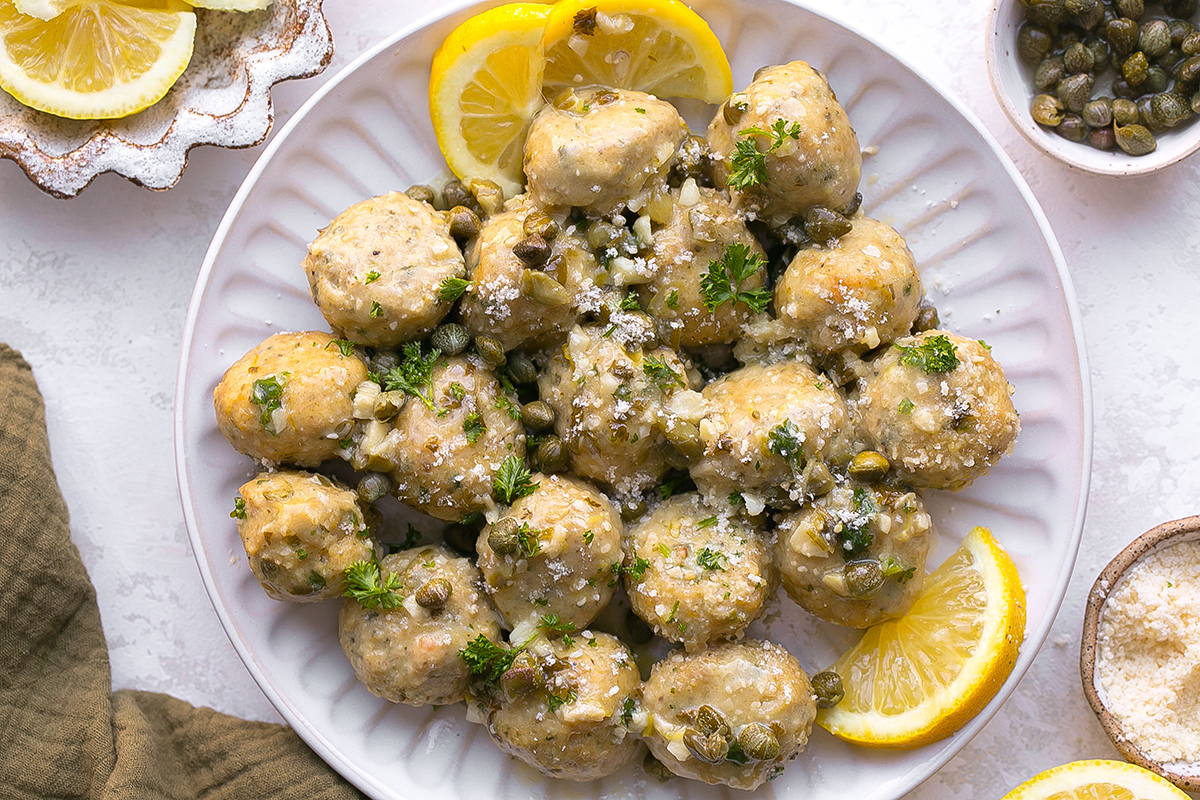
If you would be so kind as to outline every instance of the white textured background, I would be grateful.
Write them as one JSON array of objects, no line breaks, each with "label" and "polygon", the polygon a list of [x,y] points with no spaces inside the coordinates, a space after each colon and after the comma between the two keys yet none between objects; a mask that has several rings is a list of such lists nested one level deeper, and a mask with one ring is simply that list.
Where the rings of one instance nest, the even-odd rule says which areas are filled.
[{"label": "white textured background", "polygon": [[[279,719],[238,660],[205,594],[184,530],[172,457],[172,396],[182,329],[191,290],[209,240],[261,147],[243,151],[197,149],[179,186],[156,195],[105,175],[73,201],[58,201],[41,194],[12,162],[0,160],[0,340],[20,350],[32,364],[45,398],[54,462],[72,517],[72,532],[97,588],[116,686],[162,691],[226,712],[265,720]],[[1078,677],[1079,632],[1087,590],[1106,562],[1140,532],[1169,519],[1200,513],[1200,359],[1193,342],[1200,299],[1200,157],[1148,178],[1116,180],[1079,176],[1035,151],[1011,128],[990,91],[982,50],[989,0],[809,0],[812,6],[872,34],[949,88],[979,115],[1015,161],[1051,220],[1072,271],[1084,319],[1095,404],[1095,458],[1088,519],[1073,580],[1051,636],[1021,685],[990,725],[938,774],[908,796],[915,799],[995,798],[1042,769],[1079,758],[1117,757],[1083,698]],[[338,51],[326,77],[366,48],[434,5],[414,0],[326,0],[326,10]],[[275,88],[277,127],[321,83],[320,77]]]}]

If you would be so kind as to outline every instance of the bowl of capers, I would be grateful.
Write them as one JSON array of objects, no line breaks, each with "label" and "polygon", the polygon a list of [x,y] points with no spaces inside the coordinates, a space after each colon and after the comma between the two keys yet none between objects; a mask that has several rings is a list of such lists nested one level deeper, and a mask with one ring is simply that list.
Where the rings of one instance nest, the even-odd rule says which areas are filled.
[{"label": "bowl of capers", "polygon": [[993,88],[1006,114],[1028,141],[1047,154],[1075,168],[1100,175],[1127,176],[1148,174],[1168,166],[1200,150],[1200,26],[1199,0],[995,0],[988,24],[987,65]]}]

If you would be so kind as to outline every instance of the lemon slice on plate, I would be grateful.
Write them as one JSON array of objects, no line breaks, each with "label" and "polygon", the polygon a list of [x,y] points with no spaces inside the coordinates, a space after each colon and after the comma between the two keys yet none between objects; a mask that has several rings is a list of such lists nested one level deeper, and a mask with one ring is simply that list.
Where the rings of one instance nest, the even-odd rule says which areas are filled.
[{"label": "lemon slice on plate", "polygon": [[550,13],[543,42],[546,64],[544,80],[547,98],[568,87],[595,84],[617,88],[633,89],[664,97],[696,98],[715,105],[732,93],[732,77],[729,62],[717,37],[701,17],[678,0],[560,0]]},{"label": "lemon slice on plate", "polygon": [[1189,796],[1169,782],[1150,771],[1126,762],[1107,760],[1084,760],[1070,763],[1044,771],[1005,795],[1001,800],[1188,800]]},{"label": "lemon slice on plate", "polygon": [[[107,0],[90,0],[66,5],[50,21],[20,13],[11,0],[0,0],[0,86],[24,105],[62,117],[77,119],[119,118],[139,111],[162,99],[185,69],[191,58],[196,21],[190,6],[176,0],[137,0],[136,4]],[[44,3],[48,14],[54,5]]]},{"label": "lemon slice on plate", "polygon": [[838,737],[861,745],[888,747],[917,747],[949,736],[983,708],[996,693],[1013,668],[1025,632],[1025,593],[1013,562],[985,528],[976,528],[966,537],[959,549],[929,576],[913,607],[903,617],[875,625],[831,667],[843,678],[845,696],[837,706],[819,711],[817,722]]},{"label": "lemon slice on plate", "polygon": [[494,180],[510,196],[519,193],[524,182],[522,164],[524,143],[530,120],[543,103],[541,89],[544,63],[540,43],[551,6],[529,3],[516,3],[497,7],[468,19],[448,36],[433,57],[429,96],[432,123],[441,150],[452,171],[460,178],[474,177]]}]

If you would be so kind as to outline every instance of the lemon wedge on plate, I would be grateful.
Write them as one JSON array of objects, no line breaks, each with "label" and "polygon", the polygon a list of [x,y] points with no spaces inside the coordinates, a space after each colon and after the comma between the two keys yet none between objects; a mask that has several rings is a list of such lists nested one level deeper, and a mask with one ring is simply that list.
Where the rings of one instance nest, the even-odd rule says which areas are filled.
[{"label": "lemon wedge on plate", "polygon": [[560,0],[549,14],[543,44],[546,62],[544,81],[547,98],[568,87],[596,84],[616,88],[633,89],[664,97],[696,98],[709,103],[718,104],[733,92],[730,64],[716,36],[700,16],[678,0]]},{"label": "lemon wedge on plate", "polygon": [[817,722],[839,738],[867,746],[914,747],[937,741],[955,732],[991,700],[1013,668],[1023,638],[1026,616],[1024,591],[1013,562],[986,529],[977,527],[966,537],[959,549],[928,577],[919,597],[906,615],[868,628],[861,640],[830,667],[842,677],[846,696],[836,706],[819,711]]},{"label": "lemon wedge on plate", "polygon": [[1188,800],[1189,796],[1169,782],[1148,770],[1125,762],[1109,760],[1084,760],[1070,763],[1044,771],[1005,795],[1001,800]]},{"label": "lemon wedge on plate", "polygon": [[[66,5],[48,21],[19,12],[12,0],[0,0],[0,86],[24,105],[72,120],[126,117],[155,103],[167,93],[191,60],[196,21],[190,6],[177,0],[88,0]],[[43,3],[48,14],[56,7],[51,3]]]},{"label": "lemon wedge on plate", "polygon": [[543,104],[541,88],[544,63],[540,43],[551,6],[529,3],[516,3],[497,7],[468,19],[448,36],[433,57],[429,94],[432,124],[441,150],[452,171],[460,178],[470,177],[494,180],[509,197],[520,192],[524,182],[522,167],[524,142],[531,118]]}]

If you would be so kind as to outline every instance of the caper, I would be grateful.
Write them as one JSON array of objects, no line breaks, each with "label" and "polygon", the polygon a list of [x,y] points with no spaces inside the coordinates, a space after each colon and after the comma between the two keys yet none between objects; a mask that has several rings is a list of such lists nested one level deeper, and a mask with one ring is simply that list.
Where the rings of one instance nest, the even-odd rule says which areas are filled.
[{"label": "caper", "polygon": [[1023,0],[1027,8],[1026,14],[1029,19],[1037,23],[1050,28],[1054,28],[1068,21],[1069,15],[1066,5],[1066,0]]},{"label": "caper", "polygon": [[547,307],[561,307],[571,304],[571,293],[560,283],[547,273],[531,269],[526,269],[521,273],[520,286],[522,294],[534,302]]},{"label": "caper", "polygon": [[1184,56],[1194,56],[1200,54],[1200,32],[1194,32],[1184,39],[1180,46],[1181,51]]},{"label": "caper", "polygon": [[395,352],[388,350],[382,350],[377,352],[373,358],[369,360],[369,364],[373,372],[380,374],[388,372],[398,366],[400,362]]},{"label": "caper", "polygon": [[842,236],[850,232],[852,225],[851,221],[833,209],[823,206],[814,206],[803,213],[804,226],[808,236],[814,241],[823,244],[834,238]]},{"label": "caper", "polygon": [[548,436],[538,444],[533,457],[533,465],[537,471],[548,474],[565,471],[569,467],[570,455],[563,441],[558,436]]},{"label": "caper", "polygon": [[420,586],[415,595],[416,603],[426,609],[439,609],[447,603],[452,593],[452,585],[448,579],[438,576],[428,580]]},{"label": "caper", "polygon": [[727,739],[731,738],[731,730],[725,715],[719,710],[708,704],[704,704],[696,708],[683,713],[683,717],[690,722],[697,732],[705,736],[717,735]]},{"label": "caper", "polygon": [[1134,87],[1140,87],[1147,77],[1149,68],[1149,63],[1144,52],[1138,51],[1126,58],[1121,67],[1122,74],[1127,82]]},{"label": "caper", "polygon": [[677,419],[673,424],[665,427],[664,434],[668,441],[672,444],[682,457],[690,463],[699,459],[704,455],[705,447],[698,427],[692,423]]},{"label": "caper", "polygon": [[526,404],[522,407],[521,416],[523,424],[528,428],[535,431],[543,430],[552,426],[555,420],[554,410],[544,401],[538,400]]},{"label": "caper", "polygon": [[1026,63],[1032,66],[1038,64],[1051,50],[1053,43],[1051,34],[1046,28],[1031,22],[1026,22],[1019,28],[1017,42],[1017,51],[1020,58]]},{"label": "caper", "polygon": [[1135,20],[1139,20],[1145,11],[1144,0],[1116,0],[1115,5],[1116,10],[1121,16]]},{"label": "caper", "polygon": [[456,323],[444,323],[436,328],[430,338],[431,346],[443,354],[452,356],[460,354],[469,347],[471,339],[467,330],[463,325]]},{"label": "caper", "polygon": [[1195,25],[1186,19],[1172,19],[1167,21],[1171,37],[1171,43],[1173,47],[1181,47],[1182,43],[1189,35],[1197,30]]},{"label": "caper", "polygon": [[1154,151],[1157,145],[1154,135],[1145,126],[1138,124],[1131,124],[1126,126],[1116,125],[1115,130],[1115,135],[1117,146],[1126,153],[1136,156],[1144,155]]},{"label": "caper", "polygon": [[456,206],[469,206],[474,204],[474,198],[460,180],[450,180],[445,183],[442,188],[442,196],[447,207],[452,208]]},{"label": "caper", "polygon": [[832,670],[826,670],[814,674],[811,679],[811,683],[816,699],[816,705],[820,708],[831,708],[841,701],[844,696],[844,686],[840,675]]},{"label": "caper", "polygon": [[1112,121],[1112,101],[1107,98],[1099,98],[1086,104],[1081,114],[1083,121],[1092,128],[1103,128],[1109,126]]},{"label": "caper", "polygon": [[549,243],[559,234],[560,226],[552,217],[540,211],[533,211],[526,216],[523,223],[523,231],[526,237],[537,235]]},{"label": "caper", "polygon": [[730,97],[723,107],[723,116],[725,123],[731,125],[736,125],[749,108],[749,101],[747,96],[743,93],[736,93]]},{"label": "caper", "polygon": [[660,782],[665,782],[674,777],[673,773],[651,753],[647,752],[642,764],[642,768],[647,775],[654,778]]},{"label": "caper", "polygon": [[536,658],[527,651],[523,651],[514,658],[512,664],[501,676],[501,687],[511,698],[532,693],[541,690],[545,685],[545,675]]},{"label": "caper", "polygon": [[480,218],[472,209],[462,205],[456,205],[449,211],[449,228],[451,236],[460,240],[470,239],[478,235],[482,225]]},{"label": "caper", "polygon": [[1105,35],[1115,54],[1120,57],[1124,57],[1130,54],[1136,49],[1139,35],[1139,26],[1134,20],[1122,17],[1111,21],[1105,26]]},{"label": "caper", "polygon": [[744,726],[737,736],[737,741],[743,751],[750,759],[758,761],[769,761],[777,757],[780,751],[780,747],[778,739],[769,727],[759,722],[755,722]]},{"label": "caper", "polygon": [[360,500],[366,503],[373,503],[390,493],[392,489],[392,482],[389,476],[383,473],[375,472],[367,472],[359,481],[356,487],[356,492]]},{"label": "caper", "polygon": [[1091,37],[1084,43],[1092,52],[1094,60],[1093,63],[1093,70],[1098,74],[1108,68],[1111,58],[1111,53],[1109,45],[1104,39],[1097,37]]},{"label": "caper", "polygon": [[1093,71],[1095,58],[1092,50],[1082,43],[1076,43],[1066,50],[1063,57],[1064,65],[1067,72],[1071,74],[1085,73]]},{"label": "caper", "polygon": [[1112,101],[1112,109],[1114,122],[1119,125],[1129,125],[1139,122],[1139,114],[1137,106],[1133,101],[1128,99],[1119,98]]},{"label": "caper", "polygon": [[[263,558],[259,562],[259,570],[263,575],[265,577],[269,578],[275,575],[279,570],[281,565],[272,560]],[[297,592],[291,592],[294,594]]]},{"label": "caper", "polygon": [[1037,89],[1042,92],[1052,91],[1067,74],[1062,56],[1054,56],[1045,59],[1039,64],[1035,72],[1034,84]]},{"label": "caper", "polygon": [[503,517],[492,524],[487,540],[489,546],[497,555],[506,556],[515,555],[520,552],[520,536],[518,532],[519,525],[517,521],[510,517]]},{"label": "caper", "polygon": [[939,315],[936,307],[927,302],[922,302],[918,309],[918,313],[911,329],[912,333],[918,333],[937,329],[940,323]]},{"label": "caper", "polygon": [[1200,56],[1193,56],[1185,58],[1175,69],[1176,79],[1182,83],[1196,85],[1200,80]]},{"label": "caper", "polygon": [[502,210],[505,195],[499,185],[488,179],[471,178],[466,185],[477,205],[486,215],[491,216]]},{"label": "caper", "polygon": [[1076,25],[1085,30],[1090,30],[1096,27],[1103,19],[1104,7],[1099,0],[1067,0],[1066,7]]},{"label": "caper", "polygon": [[1153,98],[1147,94],[1136,101],[1139,112],[1139,119],[1140,123],[1153,133],[1165,130],[1165,126],[1161,122],[1155,113],[1152,103]]},{"label": "caper", "polygon": [[508,355],[506,368],[509,376],[513,382],[520,385],[531,384],[537,380],[538,374],[536,365],[530,356],[522,352],[515,352]]},{"label": "caper", "polygon": [[840,211],[843,215],[849,218],[854,216],[862,206],[863,196],[861,192],[856,192],[849,202]]},{"label": "caper", "polygon": [[604,88],[594,92],[592,99],[597,105],[607,105],[620,100],[620,94],[612,89]]},{"label": "caper", "polygon": [[1064,78],[1059,84],[1057,90],[1057,96],[1068,110],[1077,114],[1090,99],[1095,79],[1089,74],[1076,74]]},{"label": "caper", "polygon": [[1192,113],[1189,102],[1184,96],[1175,93],[1165,92],[1153,96],[1151,102],[1152,113],[1159,123],[1167,128],[1172,128],[1190,117]]},{"label": "caper", "polygon": [[823,496],[829,493],[836,485],[832,474],[823,462],[813,460],[805,468],[806,478],[805,489],[815,496]]},{"label": "caper", "polygon": [[1110,151],[1116,149],[1116,144],[1115,135],[1111,127],[1104,127],[1100,128],[1093,128],[1088,134],[1088,141],[1091,146],[1096,149],[1106,151]]},{"label": "caper", "polygon": [[1197,91],[1192,97],[1190,103],[1192,109],[1195,114],[1200,114],[1200,91]]},{"label": "caper", "polygon": [[395,418],[406,403],[408,395],[403,390],[393,390],[379,393],[376,397],[372,411],[373,418],[385,423]]},{"label": "caper", "polygon": [[1198,6],[1197,0],[1167,0],[1164,4],[1164,9],[1170,16],[1182,19],[1188,19],[1192,17],[1196,14]]},{"label": "caper", "polygon": [[619,511],[623,521],[627,522],[631,522],[638,519],[644,515],[649,508],[644,498],[637,496],[625,498],[619,505]]},{"label": "caper", "polygon": [[1087,127],[1083,122],[1082,118],[1074,114],[1068,114],[1063,117],[1062,122],[1053,130],[1068,141],[1079,142],[1083,142],[1087,135]]},{"label": "caper", "polygon": [[416,201],[426,203],[430,205],[435,205],[437,200],[437,195],[431,186],[417,184],[412,186],[404,193]]},{"label": "caper", "polygon": [[549,243],[541,236],[537,234],[532,234],[517,242],[513,247],[513,253],[528,267],[540,267],[546,263],[550,256],[551,250]]},{"label": "caper", "polygon": [[683,140],[678,150],[674,171],[684,178],[690,177],[699,180],[704,177],[711,157],[710,149],[707,140],[702,136],[690,135]]},{"label": "caper", "polygon": [[1167,72],[1161,67],[1157,65],[1150,65],[1148,72],[1147,77],[1140,88],[1146,93],[1157,94],[1166,91],[1170,83],[1170,78]]},{"label": "caper", "polygon": [[1143,94],[1140,89],[1132,86],[1126,81],[1124,77],[1120,77],[1113,81],[1111,89],[1114,95],[1119,98],[1131,100],[1135,100]]},{"label": "caper", "polygon": [[872,559],[865,559],[847,563],[843,569],[843,575],[848,593],[855,598],[869,598],[878,593],[883,587],[885,580],[881,566],[878,560]]},{"label": "caper", "polygon": [[488,365],[494,368],[503,366],[507,360],[503,344],[496,338],[486,335],[480,335],[475,338],[475,349],[482,360]]},{"label": "caper", "polygon": [[1166,53],[1171,48],[1171,35],[1169,25],[1163,20],[1155,19],[1147,22],[1140,28],[1138,47],[1148,58],[1156,58]]},{"label": "caper", "polygon": [[597,220],[590,225],[587,231],[588,246],[594,250],[600,250],[611,246],[621,239],[623,232],[622,228],[606,220]]},{"label": "caper", "polygon": [[461,554],[472,556],[476,556],[476,548],[477,532],[470,526],[460,523],[453,523],[445,528],[442,535],[445,543]]},{"label": "caper", "polygon": [[722,762],[729,751],[729,741],[717,735],[706,736],[692,729],[688,729],[685,733],[683,739],[685,745],[694,757],[703,762],[711,764],[716,764]]},{"label": "caper", "polygon": [[864,482],[873,483],[882,480],[891,468],[890,462],[883,454],[876,451],[868,450],[859,453],[853,458],[847,468],[847,472],[856,479]]},{"label": "caper", "polygon": [[1082,41],[1079,33],[1072,28],[1064,28],[1060,29],[1054,40],[1052,51],[1064,52]]},{"label": "caper", "polygon": [[1179,47],[1173,46],[1164,54],[1156,59],[1156,64],[1169,73],[1173,74],[1175,69],[1185,57]]},{"label": "caper", "polygon": [[1054,127],[1061,123],[1064,110],[1063,103],[1057,97],[1047,94],[1040,94],[1035,97],[1032,103],[1031,112],[1034,121],[1041,125],[1048,127]]}]

